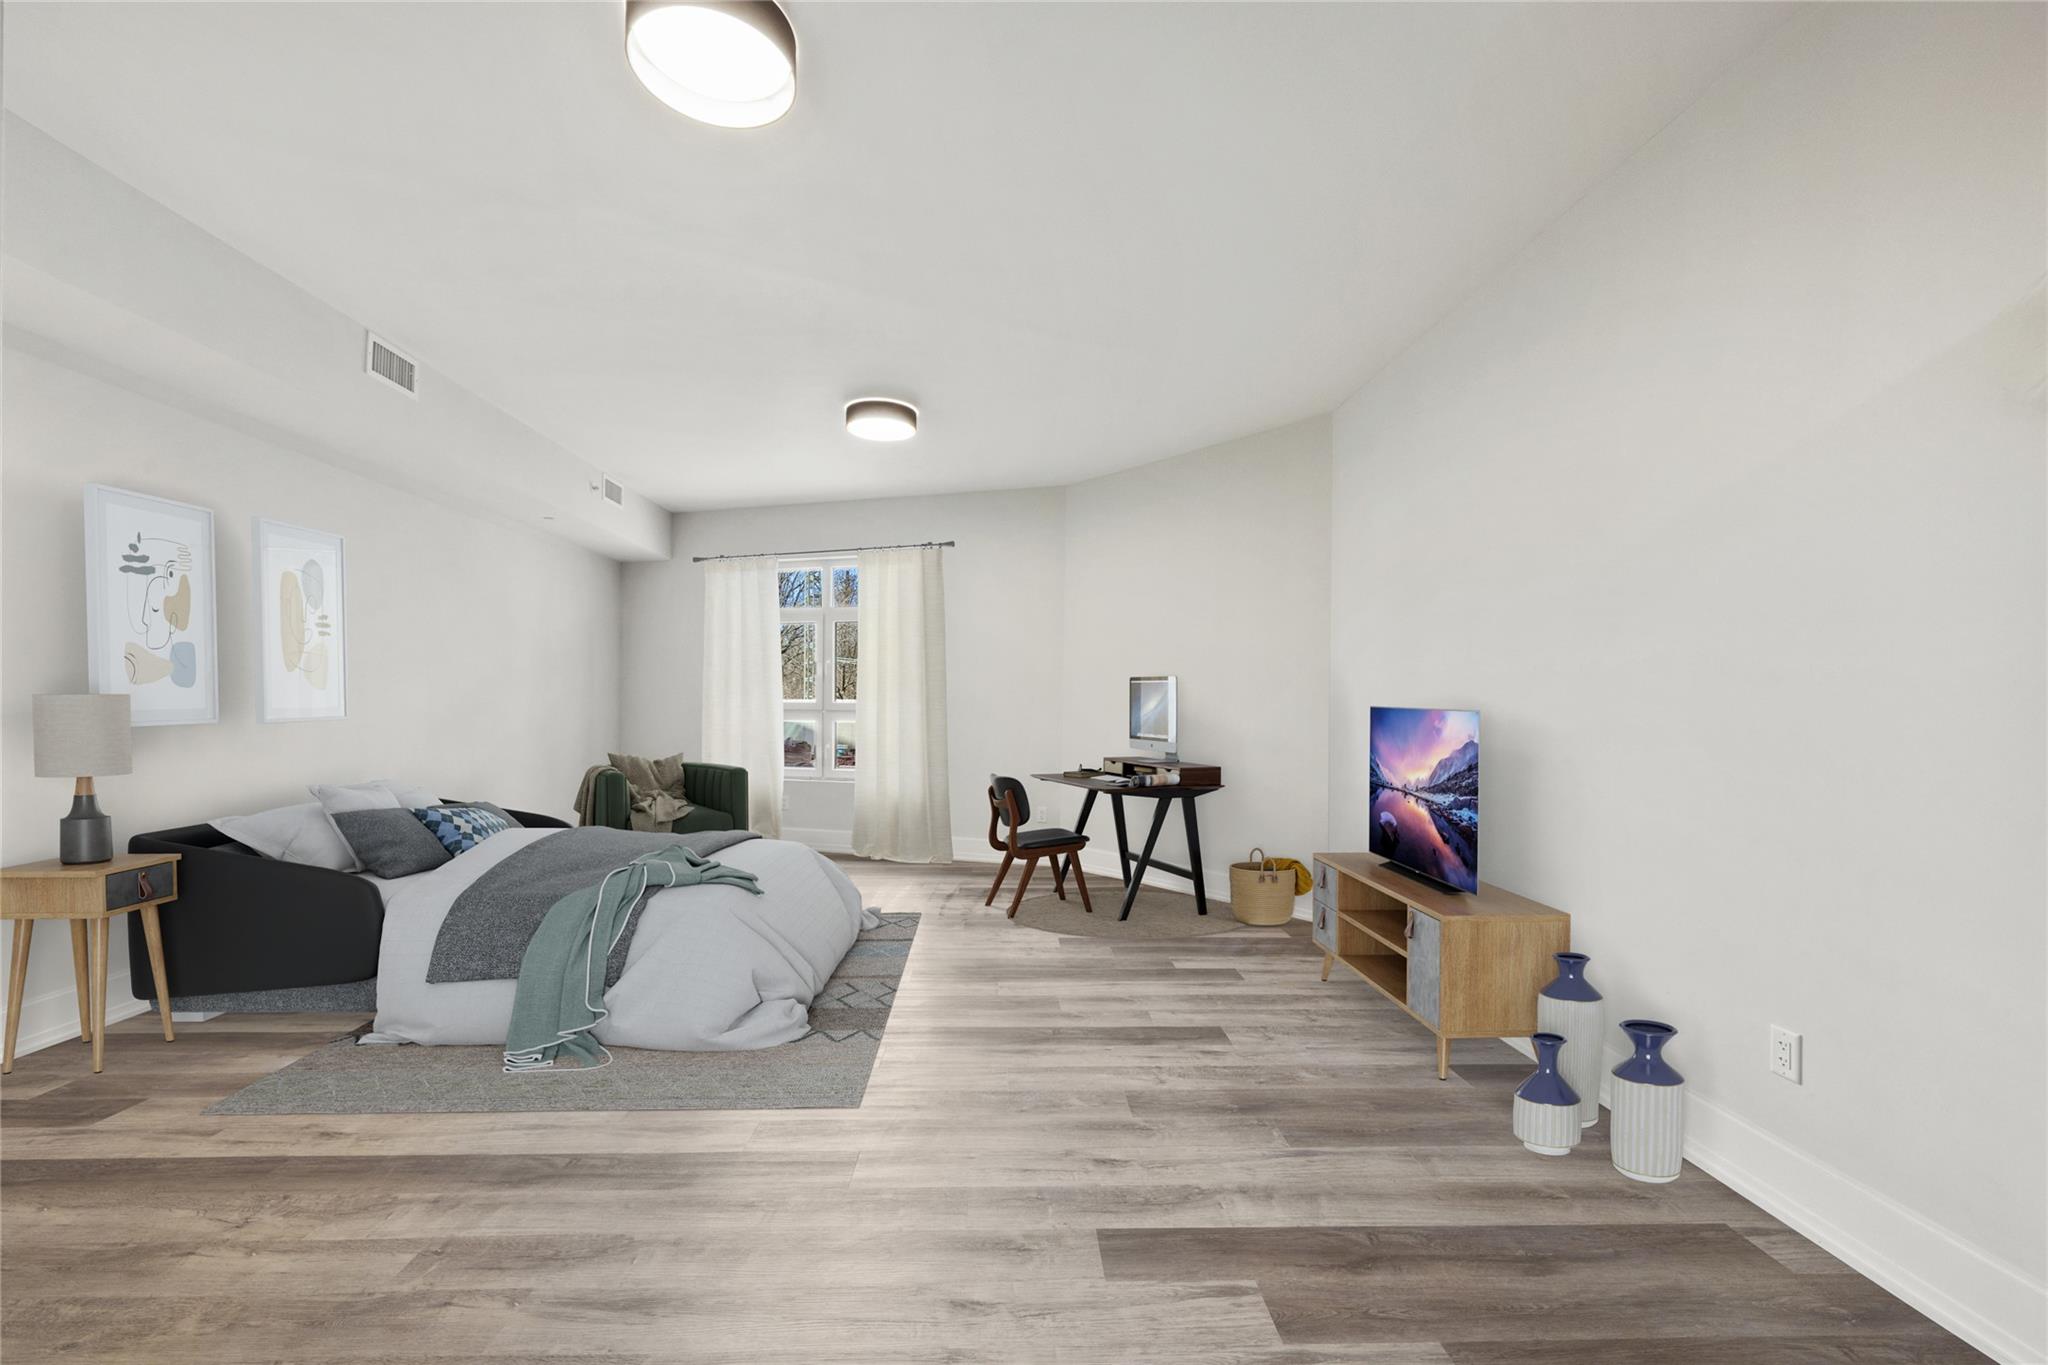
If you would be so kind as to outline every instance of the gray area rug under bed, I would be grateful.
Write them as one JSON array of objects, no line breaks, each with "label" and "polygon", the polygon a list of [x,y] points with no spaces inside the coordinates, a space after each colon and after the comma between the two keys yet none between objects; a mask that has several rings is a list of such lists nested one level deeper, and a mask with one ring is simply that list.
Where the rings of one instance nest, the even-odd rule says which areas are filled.
[{"label": "gray area rug under bed", "polygon": [[811,1007],[811,1032],[796,1042],[772,1048],[733,1052],[672,1052],[613,1047],[611,1064],[602,1068],[506,1075],[501,1047],[358,1046],[353,1032],[210,1106],[208,1114],[237,1115],[853,1108],[861,1103],[919,920],[915,913],[883,914],[880,927],[862,932]]},{"label": "gray area rug under bed", "polygon": [[[171,997],[173,1011],[199,1013],[313,1013],[371,1011],[376,1010],[376,979],[325,986],[287,988],[247,992]],[[149,1003],[154,1010],[155,1003],[152,995]]]}]

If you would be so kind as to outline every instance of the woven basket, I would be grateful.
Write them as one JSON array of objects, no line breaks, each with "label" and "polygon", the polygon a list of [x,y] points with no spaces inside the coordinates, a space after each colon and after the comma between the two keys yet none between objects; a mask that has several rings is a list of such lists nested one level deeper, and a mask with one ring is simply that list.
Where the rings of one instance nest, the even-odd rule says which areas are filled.
[{"label": "woven basket", "polygon": [[1230,872],[1232,913],[1240,922],[1251,925],[1271,926],[1285,923],[1292,917],[1296,878],[1293,869],[1281,871],[1272,868],[1262,848],[1253,848],[1249,861],[1231,864]]}]

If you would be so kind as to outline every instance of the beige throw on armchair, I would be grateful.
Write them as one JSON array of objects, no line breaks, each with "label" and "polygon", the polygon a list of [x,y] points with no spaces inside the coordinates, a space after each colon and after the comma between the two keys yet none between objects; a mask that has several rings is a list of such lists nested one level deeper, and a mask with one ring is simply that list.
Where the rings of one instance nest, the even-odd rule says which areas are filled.
[{"label": "beige throw on armchair", "polygon": [[630,827],[635,831],[667,833],[674,821],[687,817],[694,808],[686,798],[682,754],[650,760],[636,756],[610,753],[607,760],[625,776],[630,790]]},{"label": "beige throw on armchair", "polygon": [[859,591],[858,620],[860,663],[853,847],[860,856],[906,862],[942,862],[952,860],[946,703],[943,556],[938,547],[866,550],[858,555]]}]

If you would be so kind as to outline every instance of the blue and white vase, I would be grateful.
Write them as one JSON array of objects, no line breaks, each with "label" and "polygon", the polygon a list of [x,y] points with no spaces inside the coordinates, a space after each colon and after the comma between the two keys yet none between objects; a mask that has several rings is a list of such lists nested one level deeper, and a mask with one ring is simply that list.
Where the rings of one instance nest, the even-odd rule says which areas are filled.
[{"label": "blue and white vase", "polygon": [[1566,1039],[1554,1033],[1538,1032],[1530,1039],[1537,1052],[1537,1070],[1517,1089],[1513,1102],[1513,1132],[1531,1152],[1549,1156],[1567,1155],[1580,1141],[1581,1126],[1578,1119],[1578,1095],[1559,1072],[1558,1059]]},{"label": "blue and white vase", "polygon": [[1676,1179],[1681,1172],[1684,1129],[1684,1079],[1662,1056],[1662,1050],[1677,1032],[1670,1024],[1646,1019],[1629,1019],[1619,1025],[1634,1044],[1634,1054],[1614,1069],[1611,1100],[1612,1120],[1610,1143],[1614,1168],[1633,1180],[1665,1184]]},{"label": "blue and white vase", "polygon": [[1592,1127],[1599,1119],[1599,1085],[1603,1069],[1604,999],[1584,975],[1589,956],[1572,951],[1554,954],[1559,974],[1538,993],[1537,1029],[1565,1037],[1558,1070],[1579,1097],[1578,1119],[1582,1127]]}]

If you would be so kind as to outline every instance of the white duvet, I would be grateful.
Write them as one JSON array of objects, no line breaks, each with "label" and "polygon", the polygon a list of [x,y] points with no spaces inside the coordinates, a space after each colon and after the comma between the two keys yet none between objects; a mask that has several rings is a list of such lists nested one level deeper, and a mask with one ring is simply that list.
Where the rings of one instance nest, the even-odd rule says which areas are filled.
[{"label": "white duvet", "polygon": [[[714,855],[718,861],[757,874],[762,895],[727,886],[674,887],[658,891],[647,903],[632,939],[624,972],[605,996],[609,1013],[594,1032],[607,1045],[673,1050],[728,1050],[766,1047],[796,1040],[808,1031],[808,1007],[863,928],[876,922],[845,873],[816,851],[795,842],[761,839],[731,846]],[[425,975],[443,921],[456,897],[489,868],[553,831],[521,828],[499,833],[430,872],[378,883],[385,900],[374,1031],[364,1042],[499,1045],[505,1041],[516,985],[512,980],[428,983]]]}]

